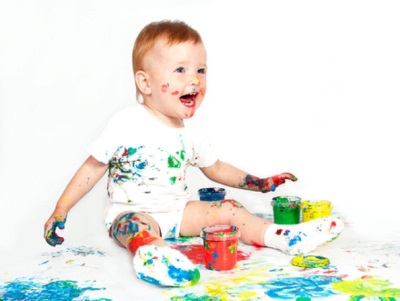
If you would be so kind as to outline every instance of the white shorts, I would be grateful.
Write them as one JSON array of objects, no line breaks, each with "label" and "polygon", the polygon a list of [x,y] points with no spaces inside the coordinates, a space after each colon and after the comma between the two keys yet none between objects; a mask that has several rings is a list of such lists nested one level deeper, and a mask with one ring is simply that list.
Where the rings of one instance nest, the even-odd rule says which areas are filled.
[{"label": "white shorts", "polygon": [[180,235],[180,231],[183,217],[183,213],[186,206],[188,200],[181,200],[178,205],[176,209],[172,209],[171,211],[161,212],[135,211],[128,206],[119,204],[113,204],[108,210],[106,216],[106,224],[108,229],[111,235],[111,226],[120,215],[131,212],[140,212],[145,213],[151,216],[158,224],[161,232],[161,238],[166,239],[178,238]]},{"label": "white shorts", "polygon": [[173,212],[150,213],[146,213],[155,219],[158,224],[160,228],[161,234],[162,239],[168,239],[179,238],[180,234],[181,224],[182,224],[184,208]]}]

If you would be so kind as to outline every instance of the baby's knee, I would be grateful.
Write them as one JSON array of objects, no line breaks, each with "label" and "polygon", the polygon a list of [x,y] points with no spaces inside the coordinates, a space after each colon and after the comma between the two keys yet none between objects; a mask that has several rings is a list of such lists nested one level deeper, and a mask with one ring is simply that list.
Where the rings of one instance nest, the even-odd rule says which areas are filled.
[{"label": "baby's knee", "polygon": [[111,227],[111,233],[112,237],[118,241],[125,240],[127,236],[133,237],[138,233],[145,230],[150,231],[151,227],[151,221],[148,219],[146,214],[135,212],[127,212],[129,213],[124,213],[116,217]]},{"label": "baby's knee", "polygon": [[245,209],[243,205],[239,202],[233,199],[226,199],[221,201],[221,206],[224,207],[228,207],[230,209],[238,209],[240,210]]}]

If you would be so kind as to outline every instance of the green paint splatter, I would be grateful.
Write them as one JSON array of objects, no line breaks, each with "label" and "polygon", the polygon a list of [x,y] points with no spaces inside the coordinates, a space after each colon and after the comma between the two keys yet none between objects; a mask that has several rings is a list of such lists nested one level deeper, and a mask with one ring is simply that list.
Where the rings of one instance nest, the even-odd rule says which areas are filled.
[{"label": "green paint splatter", "polygon": [[181,162],[173,156],[171,154],[168,158],[168,167],[171,168],[180,168],[181,166]]},{"label": "green paint splatter", "polygon": [[400,288],[389,288],[392,284],[391,282],[374,278],[369,278],[367,279],[360,279],[337,282],[331,284],[334,289],[341,292],[353,295],[352,297],[357,298],[352,300],[357,300],[358,297],[377,297],[381,298],[383,297],[396,298],[400,297]]}]

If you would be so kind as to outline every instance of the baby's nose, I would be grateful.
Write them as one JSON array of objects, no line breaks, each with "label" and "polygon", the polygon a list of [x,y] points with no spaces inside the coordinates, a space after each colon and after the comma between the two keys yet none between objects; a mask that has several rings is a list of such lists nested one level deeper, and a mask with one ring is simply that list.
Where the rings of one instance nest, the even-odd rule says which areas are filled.
[{"label": "baby's nose", "polygon": [[191,84],[194,85],[198,85],[200,82],[200,80],[198,76],[197,76],[192,80]]}]

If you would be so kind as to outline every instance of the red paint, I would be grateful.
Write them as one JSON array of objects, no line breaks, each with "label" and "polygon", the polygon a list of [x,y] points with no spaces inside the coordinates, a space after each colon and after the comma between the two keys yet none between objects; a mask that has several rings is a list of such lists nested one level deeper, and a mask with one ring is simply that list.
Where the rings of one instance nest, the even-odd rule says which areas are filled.
[{"label": "red paint", "polygon": [[272,179],[275,187],[282,185],[284,182],[285,184],[286,177],[284,176],[273,176]]},{"label": "red paint", "polygon": [[128,250],[130,250],[133,255],[136,254],[137,249],[141,246],[150,244],[157,239],[156,237],[152,237],[149,232],[145,231],[143,231],[136,234],[129,243],[128,246]]},{"label": "red paint", "polygon": [[290,232],[290,230],[288,230],[278,229],[275,233],[277,235],[279,235],[284,234],[282,235],[287,236]]},{"label": "red paint", "polygon": [[250,240],[251,245],[252,245],[257,248],[263,248],[266,246],[258,244],[257,242],[251,241]]},{"label": "red paint", "polygon": [[162,92],[164,92],[164,94],[167,90],[168,87],[165,83],[161,88]]},{"label": "red paint", "polygon": [[205,256],[204,260],[206,268],[212,270],[221,271],[233,269],[237,262],[237,252],[239,232],[237,227],[229,225],[215,225],[202,228],[202,237],[204,242]]},{"label": "red paint", "polygon": [[170,94],[172,95],[178,95],[180,93],[177,91],[175,91]]},{"label": "red paint", "polygon": [[[171,247],[179,251],[188,257],[189,260],[194,264],[204,264],[205,258],[205,252],[204,245],[196,244],[192,245],[171,245]],[[250,254],[248,254],[242,251],[238,250],[237,251],[237,261],[239,261],[246,260],[250,258]]]}]

